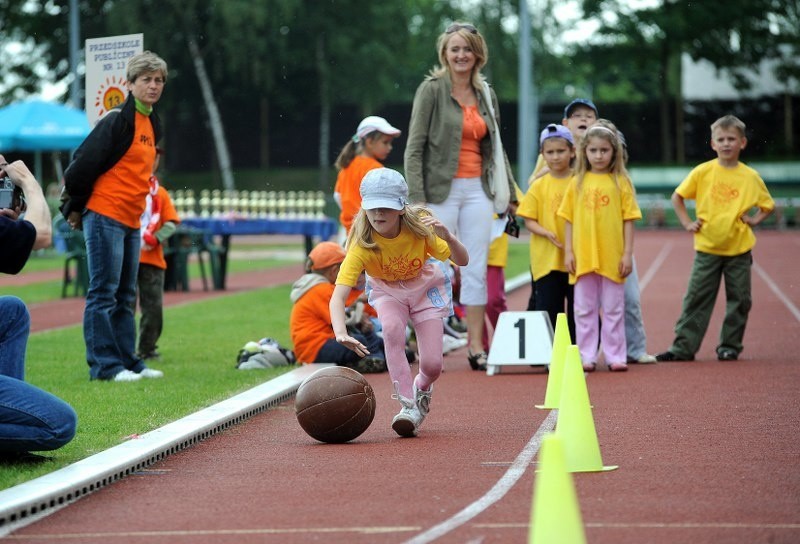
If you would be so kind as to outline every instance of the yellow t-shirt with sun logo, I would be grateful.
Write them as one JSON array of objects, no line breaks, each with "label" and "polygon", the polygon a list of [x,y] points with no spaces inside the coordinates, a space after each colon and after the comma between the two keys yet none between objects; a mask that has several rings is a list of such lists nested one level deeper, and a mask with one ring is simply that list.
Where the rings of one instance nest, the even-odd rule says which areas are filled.
[{"label": "yellow t-shirt with sun logo", "polygon": [[400,235],[389,240],[373,232],[373,239],[379,245],[379,250],[371,250],[355,245],[349,248],[347,254],[340,268],[336,283],[354,287],[362,270],[366,271],[368,276],[389,282],[413,279],[417,277],[429,256],[442,261],[449,259],[450,249],[446,242],[439,237],[433,236],[434,243],[430,246],[427,239],[418,238],[402,224]]},{"label": "yellow t-shirt with sun logo", "polygon": [[[555,178],[549,173],[533,181],[517,208],[517,215],[537,221],[542,227],[555,234],[559,241],[563,244],[565,231],[565,220],[557,215],[559,208],[572,177],[564,178]],[[530,239],[530,262],[533,279],[537,280],[554,271],[566,272],[563,249],[556,246],[548,239],[542,236],[531,234]]]},{"label": "yellow t-shirt with sun logo", "polygon": [[641,219],[641,211],[636,201],[631,182],[626,178],[620,179],[619,188],[612,174],[597,174],[589,172],[585,175],[579,192],[576,177],[571,180],[558,211],[559,216],[572,223],[572,243],[576,266],[576,275],[569,280],[573,284],[575,279],[586,274],[595,273],[621,284],[626,280],[619,274],[619,266],[624,250],[623,222]]},{"label": "yellow t-shirt with sun logo", "polygon": [[721,256],[734,256],[744,254],[755,245],[755,236],[750,226],[742,221],[741,217],[755,207],[768,211],[774,209],[774,202],[769,193],[763,180],[755,170],[740,162],[733,168],[728,168],[719,164],[716,159],[701,164],[694,168],[674,191],[685,199],[696,199],[696,217],[704,222],[694,237],[694,250]]}]

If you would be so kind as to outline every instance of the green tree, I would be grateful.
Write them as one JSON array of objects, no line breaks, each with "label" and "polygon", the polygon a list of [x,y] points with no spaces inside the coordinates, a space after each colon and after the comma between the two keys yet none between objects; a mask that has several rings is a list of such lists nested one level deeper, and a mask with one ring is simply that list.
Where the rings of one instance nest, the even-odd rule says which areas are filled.
[{"label": "green tree", "polygon": [[[657,89],[660,106],[662,161],[669,162],[674,158],[683,163],[683,130],[681,86],[681,55],[687,52],[694,60],[705,59],[719,69],[727,69],[741,88],[749,85],[743,71],[755,68],[762,59],[779,57],[781,39],[777,32],[776,20],[785,20],[793,5],[796,14],[796,0],[738,0],[695,2],[664,0],[657,6],[632,9],[619,0],[582,0],[584,16],[602,21],[597,36],[581,52],[597,61],[605,59],[595,78],[606,83],[628,67],[642,78],[642,89]],[[623,59],[616,66],[609,59]],[[791,33],[797,36],[798,31],[796,25]]]}]

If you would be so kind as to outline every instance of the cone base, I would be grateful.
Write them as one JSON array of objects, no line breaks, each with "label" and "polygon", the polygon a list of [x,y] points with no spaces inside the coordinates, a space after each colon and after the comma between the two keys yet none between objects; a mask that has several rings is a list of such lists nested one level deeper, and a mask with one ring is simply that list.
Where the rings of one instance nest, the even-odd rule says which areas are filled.
[{"label": "cone base", "polygon": [[620,467],[617,465],[610,466],[604,466],[598,469],[593,469],[589,468],[585,469],[571,469],[573,470],[568,469],[568,472],[572,473],[583,472],[607,472],[615,470]]},{"label": "cone base", "polygon": [[535,405],[535,408],[540,409],[558,409],[558,406],[539,405]]}]

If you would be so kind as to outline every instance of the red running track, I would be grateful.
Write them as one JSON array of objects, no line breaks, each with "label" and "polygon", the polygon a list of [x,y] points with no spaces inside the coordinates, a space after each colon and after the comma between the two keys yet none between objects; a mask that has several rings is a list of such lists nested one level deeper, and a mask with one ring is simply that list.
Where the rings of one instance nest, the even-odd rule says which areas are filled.
[{"label": "red running track", "polygon": [[[524,457],[535,447],[535,435],[551,412],[533,408],[544,399],[548,377],[540,371],[507,372],[491,377],[471,371],[462,352],[446,356],[446,372],[436,384],[431,413],[417,439],[399,439],[389,427],[396,409],[387,374],[367,376],[379,398],[375,422],[356,442],[343,445],[323,445],[306,436],[296,422],[291,401],[97,492],[5,538],[27,542],[186,543],[386,542],[498,543],[527,541],[535,466]],[[800,543],[800,431],[798,351],[800,347],[800,293],[796,271],[800,263],[800,236],[793,232],[758,232],[753,279],[754,300],[741,361],[721,363],[713,356],[723,308],[720,300],[697,362],[633,365],[628,373],[611,373],[602,368],[587,377],[595,425],[604,463],[621,466],[614,472],[573,474],[588,543]],[[686,285],[693,253],[689,234],[647,231],[637,233],[636,253],[650,350],[655,353],[668,347]],[[510,310],[524,310],[529,290],[522,288],[509,297]]]}]

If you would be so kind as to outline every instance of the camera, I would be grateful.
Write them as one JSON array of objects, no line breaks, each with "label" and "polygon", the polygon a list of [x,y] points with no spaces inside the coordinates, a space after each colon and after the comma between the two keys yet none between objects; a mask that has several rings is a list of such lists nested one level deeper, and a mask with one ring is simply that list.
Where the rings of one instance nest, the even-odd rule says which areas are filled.
[{"label": "camera", "polygon": [[513,237],[518,238],[520,234],[520,227],[517,221],[517,217],[512,213],[508,213],[508,217],[506,225],[504,229],[507,234]]},{"label": "camera", "polygon": [[8,177],[0,179],[0,209],[4,209],[8,208],[15,209],[21,205],[21,197],[22,193],[21,188],[17,187]]}]

